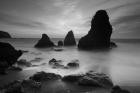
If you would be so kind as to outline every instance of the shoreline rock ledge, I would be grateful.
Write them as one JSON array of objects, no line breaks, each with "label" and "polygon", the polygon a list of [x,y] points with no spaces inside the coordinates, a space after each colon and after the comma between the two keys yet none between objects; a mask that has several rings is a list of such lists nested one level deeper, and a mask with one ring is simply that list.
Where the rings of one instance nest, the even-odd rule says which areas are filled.
[{"label": "shoreline rock ledge", "polygon": [[53,42],[52,42],[47,34],[42,34],[42,37],[37,43],[34,47],[37,48],[43,48],[54,47],[55,46]]},{"label": "shoreline rock ledge", "polygon": [[76,43],[74,35],[72,30],[70,31],[69,31],[64,40],[64,46],[72,46],[76,45]]},{"label": "shoreline rock ledge", "polygon": [[105,48],[109,48],[116,47],[116,45],[113,41],[112,43],[110,39],[111,38],[112,30],[113,30],[111,25],[109,21],[109,17],[106,11],[104,10],[98,10],[95,15],[92,19],[91,24],[91,28],[87,35],[83,37],[79,40],[78,47],[80,49],[96,49]]}]

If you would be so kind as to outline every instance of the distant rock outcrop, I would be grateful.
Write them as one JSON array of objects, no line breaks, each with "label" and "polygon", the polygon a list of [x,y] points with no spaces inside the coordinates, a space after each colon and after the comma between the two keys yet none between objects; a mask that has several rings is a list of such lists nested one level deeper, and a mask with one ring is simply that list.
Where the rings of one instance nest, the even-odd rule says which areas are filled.
[{"label": "distant rock outcrop", "polygon": [[73,31],[69,31],[64,40],[64,46],[71,46],[76,45],[75,37],[74,36]]},{"label": "distant rock outcrop", "polygon": [[113,47],[114,44],[115,46],[115,43],[111,43],[110,40],[112,32],[112,27],[109,21],[109,17],[106,11],[104,10],[101,10],[97,11],[91,22],[91,28],[87,35],[83,37],[79,40],[78,47],[80,49],[89,49],[104,48],[108,48]]},{"label": "distant rock outcrop", "polygon": [[42,34],[42,37],[35,46],[37,48],[44,48],[56,46],[54,44],[46,34]]},{"label": "distant rock outcrop", "polygon": [[6,32],[2,31],[0,31],[0,38],[11,38],[10,34]]},{"label": "distant rock outcrop", "polygon": [[6,69],[11,66],[15,63],[16,63],[18,58],[22,55],[22,51],[20,50],[16,50],[12,45],[8,43],[0,42],[0,74],[4,74]]}]

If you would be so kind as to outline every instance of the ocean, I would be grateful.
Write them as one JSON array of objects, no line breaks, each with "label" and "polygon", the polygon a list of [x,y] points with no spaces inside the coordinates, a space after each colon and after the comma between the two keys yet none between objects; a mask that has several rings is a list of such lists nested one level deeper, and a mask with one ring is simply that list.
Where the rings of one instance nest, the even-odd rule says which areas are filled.
[{"label": "ocean", "polygon": [[[16,39],[1,39],[0,41],[4,42],[8,42],[13,45],[16,49],[26,50],[30,52],[28,52],[23,54],[19,59],[24,59],[28,61],[35,60],[33,59],[38,58],[42,59],[38,62],[32,62],[33,65],[37,65],[37,66],[25,68],[24,69],[23,71],[15,73],[10,73],[11,75],[11,79],[22,78],[26,78],[36,72],[39,71],[53,72],[59,74],[63,75],[62,76],[71,74],[84,73],[91,70],[107,74],[112,80],[115,85],[119,85],[129,90],[133,93],[139,93],[140,91],[140,44],[140,40],[133,40],[127,39],[123,40],[114,40],[116,43],[118,47],[110,50],[104,51],[96,51],[94,50],[90,51],[78,50],[76,46],[72,47],[63,47],[64,50],[59,52],[58,51],[54,51],[53,48],[36,49],[34,46],[37,42],[40,39],[35,38],[33,39],[29,38],[23,39],[25,38],[18,39],[14,38]],[[64,69],[55,69],[51,68],[48,64],[49,60],[53,58],[63,61],[64,65],[73,60],[79,60],[80,67],[76,69],[72,69],[68,70]],[[57,43],[57,41],[62,40],[64,39],[52,39],[53,42]],[[0,82],[4,82],[3,78],[1,76],[0,78]],[[5,76],[4,77],[6,81],[10,77]],[[48,63],[45,65],[41,65],[39,64],[44,64],[42,63]]]}]

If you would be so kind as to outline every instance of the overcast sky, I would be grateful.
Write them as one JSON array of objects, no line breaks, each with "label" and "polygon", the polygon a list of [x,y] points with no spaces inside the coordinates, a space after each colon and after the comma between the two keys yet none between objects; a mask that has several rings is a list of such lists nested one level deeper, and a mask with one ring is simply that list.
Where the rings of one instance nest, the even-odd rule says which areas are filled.
[{"label": "overcast sky", "polygon": [[112,37],[113,38],[140,38],[140,0],[0,0],[0,30],[3,30],[8,32],[14,37],[40,37],[42,33],[46,33],[47,34],[51,37],[64,37],[68,31],[72,29],[73,30],[76,37],[80,37],[84,35],[89,31],[90,27],[90,20],[97,10],[102,9],[106,9],[110,17],[111,25],[112,23],[114,31]]}]

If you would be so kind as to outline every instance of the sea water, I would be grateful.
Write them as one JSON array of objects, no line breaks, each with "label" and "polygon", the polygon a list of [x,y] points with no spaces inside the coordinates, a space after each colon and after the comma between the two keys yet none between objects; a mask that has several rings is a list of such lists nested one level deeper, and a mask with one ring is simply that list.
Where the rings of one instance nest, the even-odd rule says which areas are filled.
[{"label": "sea water", "polygon": [[[12,44],[16,49],[20,49],[30,51],[28,52],[23,54],[19,59],[25,59],[28,61],[30,61],[36,58],[40,58],[43,59],[38,62],[32,62],[32,64],[37,65],[39,65],[34,67],[24,68],[24,70],[22,72],[18,73],[17,77],[22,77],[33,74],[32,73],[32,71],[30,73],[30,70],[36,71],[43,71],[56,73],[62,75],[62,76],[71,74],[84,73],[91,70],[98,72],[107,74],[112,80],[115,85],[127,86],[134,87],[132,89],[134,88],[134,90],[140,90],[140,43],[138,40],[116,40],[116,43],[118,47],[110,50],[105,51],[100,50],[96,51],[94,50],[90,51],[78,50],[76,46],[70,47],[63,47],[64,50],[59,52],[58,51],[54,51],[53,48],[49,48],[39,49],[34,48],[34,46],[37,42],[40,39],[1,39],[0,41],[4,42],[8,42]],[[58,60],[62,60],[64,65],[65,65],[73,60],[78,60],[80,65],[81,66],[77,69],[67,69],[69,70],[63,69],[57,69],[51,68],[48,64],[49,60],[51,59],[54,58]],[[53,42],[57,43],[58,40],[63,40],[61,39],[52,39]],[[39,64],[46,63],[46,65],[41,65]],[[29,70],[29,72],[26,72],[26,70]],[[25,71],[26,73],[23,72]]]}]

